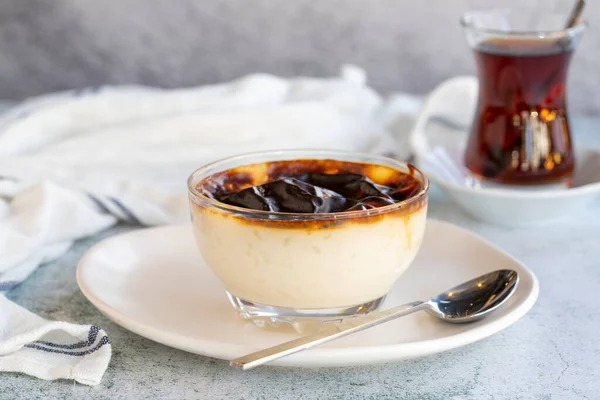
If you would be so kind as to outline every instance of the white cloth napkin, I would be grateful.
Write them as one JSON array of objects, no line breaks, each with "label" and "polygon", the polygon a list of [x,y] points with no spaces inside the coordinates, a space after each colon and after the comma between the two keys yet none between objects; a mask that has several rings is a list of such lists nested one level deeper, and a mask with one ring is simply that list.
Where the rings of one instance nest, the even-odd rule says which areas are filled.
[{"label": "white cloth napkin", "polygon": [[437,146],[432,149],[430,153],[422,157],[420,166],[430,176],[435,175],[440,180],[450,182],[461,185],[467,185],[468,179],[468,174],[461,165],[454,160],[446,148]]},{"label": "white cloth napkin", "polygon": [[104,331],[93,325],[80,325],[64,322],[56,322],[48,321],[32,313],[17,305],[0,295],[0,371],[22,372],[42,379],[51,380],[59,378],[73,379],[83,384],[92,385],[98,384],[109,362],[111,354],[111,348],[108,337]]},{"label": "white cloth napkin", "polygon": [[[385,106],[380,96],[366,85],[364,71],[349,65],[343,69],[341,77],[326,79],[301,78],[285,79],[263,74],[251,75],[230,83],[179,90],[165,90],[143,87],[112,87],[50,95],[30,100],[0,116],[0,293],[21,283],[41,263],[50,261],[64,253],[75,240],[104,230],[120,220],[142,225],[173,223],[189,219],[185,181],[193,170],[210,161],[233,154],[258,150],[294,148],[320,148],[385,152],[400,152],[400,157],[408,154],[406,133],[420,104],[420,99],[398,94]],[[77,357],[58,352],[48,352],[48,348],[72,349],[72,341],[81,339],[93,328],[57,322],[47,322],[12,303],[0,295],[0,370],[25,372],[44,379],[71,378],[87,384],[99,383],[110,357],[110,344]],[[78,344],[89,350],[96,347],[102,331],[92,343]]]}]

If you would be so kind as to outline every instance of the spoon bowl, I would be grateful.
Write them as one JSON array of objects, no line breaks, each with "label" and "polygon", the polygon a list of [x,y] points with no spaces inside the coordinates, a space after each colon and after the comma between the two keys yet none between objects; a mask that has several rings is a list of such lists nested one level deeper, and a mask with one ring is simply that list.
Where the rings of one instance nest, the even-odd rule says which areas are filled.
[{"label": "spoon bowl", "polygon": [[468,281],[449,290],[439,294],[426,303],[429,307],[425,310],[430,314],[447,322],[458,323],[473,322],[482,318],[497,308],[514,293],[518,282],[518,274],[512,270],[498,270]]}]

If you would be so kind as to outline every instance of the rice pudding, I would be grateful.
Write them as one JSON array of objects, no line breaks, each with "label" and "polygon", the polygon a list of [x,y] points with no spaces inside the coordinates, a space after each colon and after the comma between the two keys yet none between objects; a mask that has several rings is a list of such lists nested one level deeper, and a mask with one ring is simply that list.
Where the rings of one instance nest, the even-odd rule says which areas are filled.
[{"label": "rice pudding", "polygon": [[[236,308],[243,308],[242,304],[251,304],[255,307],[267,306],[271,309],[288,309],[301,314],[303,310],[348,309],[371,305],[367,311],[377,307],[395,282],[410,265],[420,246],[425,228],[428,182],[418,170],[403,163],[383,157],[340,152],[281,151],[235,157],[209,165],[195,172],[189,180],[191,212],[194,233],[201,253],[207,264],[223,284]],[[243,316],[253,316],[251,311]]]}]

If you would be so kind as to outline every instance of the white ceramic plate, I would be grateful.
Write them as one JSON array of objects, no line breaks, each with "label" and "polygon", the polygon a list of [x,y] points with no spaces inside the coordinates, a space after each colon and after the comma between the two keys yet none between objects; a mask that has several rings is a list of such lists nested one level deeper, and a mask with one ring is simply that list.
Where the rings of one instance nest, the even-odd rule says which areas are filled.
[{"label": "white ceramic plate", "polygon": [[[194,242],[190,225],[180,225],[140,230],[109,238],[91,248],[82,258],[77,271],[77,281],[84,295],[101,311],[118,324],[140,335],[172,347],[207,356],[229,360],[250,352],[295,338],[296,333],[264,331],[240,319],[231,308],[220,284],[201,259]],[[424,300],[463,281],[496,269],[513,269],[519,272],[520,282],[515,293],[506,304],[486,319],[472,324],[455,325],[436,320],[425,313],[414,314],[333,342],[318,348],[283,358],[273,364],[293,366],[344,366],[395,361],[428,355],[459,347],[483,339],[511,325],[526,313],[535,303],[539,290],[538,282],[532,272],[510,256],[472,233],[444,222],[429,220],[422,248],[413,264],[394,287],[384,308],[415,300]]]}]

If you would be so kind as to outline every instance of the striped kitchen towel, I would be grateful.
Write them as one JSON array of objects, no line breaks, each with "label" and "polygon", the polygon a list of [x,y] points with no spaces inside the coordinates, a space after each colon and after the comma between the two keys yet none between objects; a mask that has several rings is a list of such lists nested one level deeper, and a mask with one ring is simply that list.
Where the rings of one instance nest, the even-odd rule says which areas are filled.
[{"label": "striped kitchen towel", "polygon": [[93,325],[78,325],[66,322],[48,321],[11,302],[0,294],[0,371],[22,372],[46,380],[51,380],[59,378],[72,379],[83,384],[94,385],[99,383],[108,365],[111,355],[111,348],[108,337],[104,331]]}]

